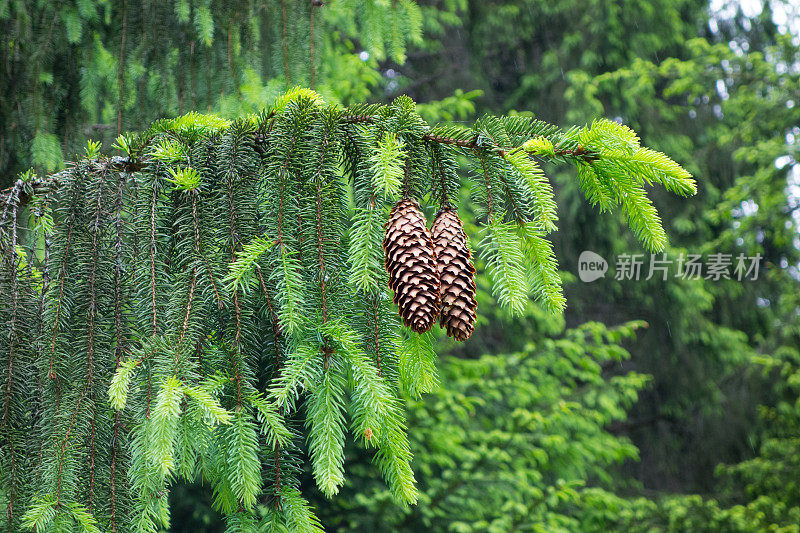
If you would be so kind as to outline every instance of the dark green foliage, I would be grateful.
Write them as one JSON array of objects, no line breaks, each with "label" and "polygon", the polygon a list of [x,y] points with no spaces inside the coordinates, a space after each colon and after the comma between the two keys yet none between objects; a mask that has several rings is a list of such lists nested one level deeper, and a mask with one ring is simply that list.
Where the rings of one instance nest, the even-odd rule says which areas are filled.
[{"label": "dark green foliage", "polygon": [[[489,165],[470,182],[487,216],[487,234],[481,246],[494,272],[494,289],[514,307],[534,288],[547,307],[559,308],[560,282],[544,236],[556,226],[552,193],[534,158],[606,162],[601,143],[577,153],[573,142],[600,126],[563,131],[536,121],[487,116],[475,125],[470,136],[445,137],[422,121],[409,97],[387,106],[348,108],[325,104],[315,92],[299,88],[281,96],[271,108],[235,121],[194,114],[154,123],[148,131],[116,139],[126,157],[99,157],[99,145],[90,144],[85,158],[49,178],[21,177],[4,198],[2,226],[3,287],[0,310],[10,329],[1,339],[7,409],[2,428],[3,501],[8,528],[157,531],[170,524],[169,488],[177,479],[208,485],[230,531],[320,529],[300,490],[300,472],[307,460],[317,487],[330,498],[345,482],[344,444],[350,440],[369,450],[395,501],[402,507],[419,500],[400,388],[415,395],[432,390],[437,382],[435,359],[428,337],[399,331],[380,262],[380,232],[395,196],[416,197],[429,204],[453,203],[458,182],[453,158],[458,154]],[[664,184],[679,194],[694,190],[690,177],[654,161],[616,186],[623,190],[642,180],[672,172]],[[627,139],[628,131],[607,125],[609,150]],[[613,158],[597,174],[613,183],[619,172]],[[645,243],[654,242],[655,217],[639,228]],[[520,201],[530,208],[511,214],[504,207]],[[515,188],[489,187],[513,179]]]},{"label": "dark green foliage", "polygon": [[[334,100],[346,103],[365,99],[380,79],[377,62],[388,59],[403,62],[407,45],[421,40],[421,13],[414,1],[342,0],[331,2],[304,0],[173,0],[152,2],[144,0],[80,0],[73,2],[4,2],[0,7],[0,139],[0,188],[9,187],[11,176],[32,165],[42,172],[56,171],[88,138],[101,136],[109,141],[125,130],[146,128],[151,121],[196,110],[222,112],[226,117],[256,111],[292,84],[307,84]],[[358,49],[351,39],[358,39]]]}]

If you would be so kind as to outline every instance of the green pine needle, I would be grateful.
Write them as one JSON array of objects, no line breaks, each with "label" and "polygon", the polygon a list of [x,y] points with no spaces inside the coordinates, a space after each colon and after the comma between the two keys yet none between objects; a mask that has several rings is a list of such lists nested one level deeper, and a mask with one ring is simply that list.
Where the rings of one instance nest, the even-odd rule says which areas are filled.
[{"label": "green pine needle", "polygon": [[312,471],[317,485],[323,493],[329,498],[337,494],[344,481],[344,445],[345,441],[344,426],[344,385],[338,373],[329,367],[323,374],[319,383],[314,386],[310,392],[310,399],[307,403],[307,412],[306,423],[309,429],[309,447],[311,454]]},{"label": "green pine needle", "polygon": [[400,381],[405,391],[413,397],[419,397],[423,394],[432,392],[439,386],[436,363],[436,355],[433,347],[430,333],[418,334],[405,329],[399,349],[399,365]]},{"label": "green pine needle", "polygon": [[528,304],[528,298],[530,290],[526,268],[526,263],[521,240],[516,231],[517,227],[516,223],[509,223],[490,221],[483,231],[483,238],[479,246],[487,271],[492,283],[494,293],[501,305],[507,307],[514,313],[522,315]]},{"label": "green pine needle", "polygon": [[369,160],[373,177],[373,183],[376,190],[381,192],[386,198],[393,200],[399,198],[406,156],[403,143],[394,133],[386,132],[378,142],[376,148],[372,153]]}]

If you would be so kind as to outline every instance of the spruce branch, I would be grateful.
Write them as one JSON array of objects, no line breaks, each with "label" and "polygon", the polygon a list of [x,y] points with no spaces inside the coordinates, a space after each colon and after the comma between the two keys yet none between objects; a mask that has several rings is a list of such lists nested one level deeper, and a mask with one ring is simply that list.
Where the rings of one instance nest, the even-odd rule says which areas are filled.
[{"label": "spruce branch", "polygon": [[[667,156],[644,147],[629,128],[605,121],[566,130],[524,117],[482,117],[472,127],[427,125],[407,96],[386,105],[329,106],[313,91],[295,88],[262,113],[233,121],[195,114],[159,121],[140,134],[119,136],[117,144],[126,157],[102,157],[97,144],[89,145],[87,157],[50,177],[24,176],[0,198],[0,315],[11,331],[0,338],[3,374],[0,431],[6,448],[2,468],[10,528],[28,527],[156,531],[169,526],[168,488],[175,478],[207,480],[230,529],[256,528],[255,503],[265,501],[268,516],[260,525],[316,532],[321,526],[299,491],[303,457],[308,457],[317,486],[330,497],[346,482],[344,448],[348,438],[375,450],[375,462],[397,502],[409,505],[418,499],[401,393],[417,397],[435,388],[437,362],[429,336],[402,330],[390,291],[402,285],[412,301],[420,289],[412,271],[389,288],[382,245],[388,204],[400,196],[414,201],[414,226],[392,234],[395,253],[421,253],[399,242],[426,233],[425,210],[456,207],[464,183],[472,187],[472,205],[457,206],[475,212],[482,236],[479,248],[497,300],[519,313],[532,299],[555,313],[565,307],[557,263],[548,235],[558,221],[553,189],[539,166],[546,162],[574,164],[587,200],[605,210],[620,207],[631,228],[649,250],[663,247],[666,237],[646,190],[655,185],[684,196],[697,190],[691,176]],[[387,51],[396,56],[404,51],[393,39],[416,24],[392,18]],[[412,19],[418,12],[412,2],[401,1],[396,11]],[[461,176],[461,160],[469,162],[469,175]]]}]

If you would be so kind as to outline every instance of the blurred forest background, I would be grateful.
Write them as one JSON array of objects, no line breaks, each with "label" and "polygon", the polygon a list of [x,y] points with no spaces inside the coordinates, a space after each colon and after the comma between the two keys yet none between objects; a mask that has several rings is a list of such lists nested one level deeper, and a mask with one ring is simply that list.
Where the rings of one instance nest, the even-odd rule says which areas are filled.
[{"label": "blurred forest background", "polygon": [[[576,0],[546,1],[400,0],[118,0],[1,0],[0,5],[0,189],[29,167],[42,174],[59,169],[93,137],[110,149],[118,132],[142,128],[154,119],[195,110],[230,116],[256,111],[292,85],[312,86],[332,102],[387,101],[402,93],[412,96],[429,122],[468,121],[483,113],[530,114],[557,124],[586,123],[601,115],[631,125],[652,148],[665,152],[695,175],[700,193],[688,200],[655,193],[654,199],[670,236],[669,254],[762,254],[757,281],[677,279],[614,281],[613,271],[593,284],[577,280],[577,257],[587,248],[607,258],[643,252],[624,224],[585,205],[571,172],[548,168],[557,191],[562,223],[555,240],[569,305],[564,316],[552,316],[531,304],[521,320],[499,309],[480,276],[479,327],[468,343],[439,339],[440,388],[420,401],[409,401],[409,430],[421,495],[416,507],[398,508],[361,449],[347,448],[348,483],[333,501],[314,491],[310,476],[307,491],[328,531],[800,531],[800,161],[800,8],[795,0]],[[173,492],[175,531],[218,531],[222,527],[202,490],[184,485]]]}]

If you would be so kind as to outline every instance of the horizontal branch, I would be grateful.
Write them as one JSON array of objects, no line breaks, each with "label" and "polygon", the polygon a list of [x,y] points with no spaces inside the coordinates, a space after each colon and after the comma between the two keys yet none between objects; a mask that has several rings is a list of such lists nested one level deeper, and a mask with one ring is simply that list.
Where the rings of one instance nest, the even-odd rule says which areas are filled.
[{"label": "horizontal branch", "polygon": [[[106,169],[129,173],[141,171],[150,163],[144,159],[134,160],[127,157],[113,156],[105,161]],[[468,140],[442,136],[429,133],[421,137],[426,141],[455,146],[466,149],[479,150],[478,136]],[[579,145],[576,149],[556,149],[553,155],[572,157],[588,162],[600,160],[600,155]],[[48,178],[33,181],[32,186],[34,191],[58,186],[57,173]],[[346,123],[367,123],[371,124],[375,122],[375,118],[370,115],[354,115],[343,115],[340,120]],[[18,208],[23,208],[31,200],[30,195],[22,190],[19,195]],[[0,191],[0,197],[7,199],[13,191],[14,186]],[[508,149],[499,148],[490,150],[502,157],[508,154]],[[262,134],[256,136],[256,146],[266,142],[266,136]]]},{"label": "horizontal branch", "polygon": [[[453,145],[465,148],[478,149],[477,136],[470,140],[464,140],[452,138],[432,134],[428,134],[423,137],[426,140],[443,144]],[[506,154],[506,150],[499,149],[497,153],[502,156]]]},{"label": "horizontal branch", "polygon": [[[18,210],[24,208],[34,195],[48,189],[54,190],[58,188],[59,184],[58,176],[59,172],[42,179],[35,179],[30,182],[30,187],[33,191],[33,195],[26,192],[26,188],[22,188],[19,192]],[[102,170],[111,170],[128,173],[142,171],[147,165],[147,161],[133,161],[128,158],[119,156],[114,156],[102,162]],[[0,198],[4,203],[9,199],[15,187],[13,186],[0,191]]]},{"label": "horizontal branch", "polygon": [[596,152],[591,151],[580,145],[574,149],[556,149],[554,152],[556,156],[569,156],[584,160],[585,161],[596,161],[600,159],[600,154]]},{"label": "horizontal branch", "polygon": [[374,123],[374,118],[370,115],[360,115],[355,114],[351,115],[343,115],[340,120],[346,123]]},{"label": "horizontal branch", "polygon": [[[427,141],[456,146],[463,148],[476,150],[479,148],[477,135],[470,140],[459,139],[437,135],[428,133],[422,137]],[[600,159],[600,155],[579,145],[576,149],[556,149],[553,153],[557,156],[564,156],[573,157],[587,161],[595,161]],[[370,115],[357,115],[345,115],[341,117],[341,121],[347,123],[375,123],[374,117]],[[492,150],[502,157],[508,154],[510,149],[497,148]]]}]

